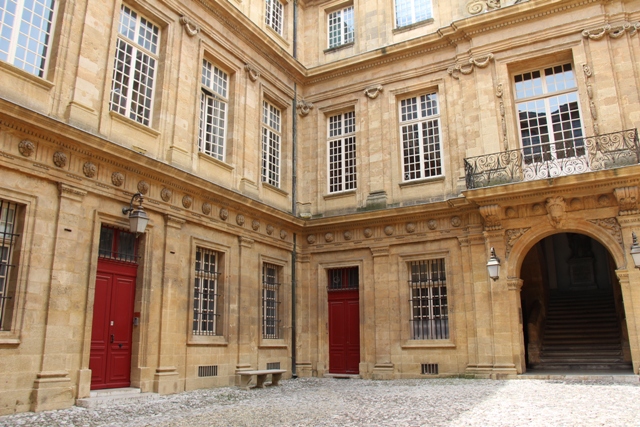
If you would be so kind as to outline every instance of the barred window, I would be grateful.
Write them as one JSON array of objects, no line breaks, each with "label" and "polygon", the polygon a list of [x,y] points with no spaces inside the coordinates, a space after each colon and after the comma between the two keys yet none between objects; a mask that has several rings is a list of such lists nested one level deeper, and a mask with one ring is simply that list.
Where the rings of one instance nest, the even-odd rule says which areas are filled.
[{"label": "barred window", "polygon": [[328,126],[328,135],[329,137],[328,146],[329,159],[328,164],[329,192],[333,193],[355,189],[356,187],[356,156],[355,115],[354,111],[329,117]]},{"label": "barred window", "polygon": [[433,14],[431,0],[395,0],[396,26],[398,28],[413,24],[425,20],[432,18]]},{"label": "barred window", "polygon": [[328,14],[328,25],[329,29],[328,36],[329,41],[328,43],[330,49],[344,44],[350,43],[354,41],[354,6],[350,6],[333,12]]},{"label": "barred window", "polygon": [[282,36],[283,34],[284,5],[278,0],[266,0],[265,11],[265,24],[273,29],[277,33]]},{"label": "barred window", "polygon": [[448,306],[445,267],[444,259],[433,259],[409,263],[409,283],[411,294],[410,304],[411,310],[411,339],[449,339]]},{"label": "barred window", "polygon": [[222,303],[222,291],[219,279],[220,274],[219,269],[221,255],[217,252],[205,248],[197,247],[196,251],[194,283],[193,328],[193,335],[221,335],[221,322],[220,318]]},{"label": "barred window", "polygon": [[159,28],[144,17],[126,6],[121,5],[119,29],[116,47],[110,105],[111,110],[142,124],[149,126],[151,118],[160,37]]},{"label": "barred window", "polygon": [[276,265],[264,262],[262,272],[262,333],[264,339],[276,339],[280,338],[280,319],[279,310],[280,302],[279,298],[280,294],[279,289],[279,273],[280,267]]},{"label": "barred window", "polygon": [[7,62],[27,72],[40,77],[45,77],[47,62],[53,30],[55,4],[54,0],[5,0],[0,2],[0,60]]},{"label": "barred window", "polygon": [[207,60],[203,60],[201,84],[202,93],[201,98],[200,129],[198,142],[199,150],[221,161],[225,160],[225,146],[227,119],[228,101],[228,75],[217,67],[213,65]]},{"label": "barred window", "polygon": [[99,253],[99,257],[130,263],[137,263],[137,243],[135,234],[103,225],[100,230]]},{"label": "barred window", "polygon": [[273,105],[263,100],[262,153],[262,166],[261,171],[262,181],[274,186],[279,187],[280,183],[280,162],[281,140],[281,111]]},{"label": "barred window", "polygon": [[400,102],[400,112],[401,122],[400,131],[401,135],[404,176],[404,181],[414,180],[442,175],[442,153],[440,129],[440,114],[438,102],[438,96],[436,92],[405,99]]},{"label": "barred window", "polygon": [[347,267],[349,268],[328,269],[329,282],[328,287],[328,292],[339,291],[347,291],[358,290],[359,286],[359,271],[358,267]]},{"label": "barred window", "polygon": [[0,199],[0,330],[6,330],[10,329],[10,324],[13,311],[13,298],[15,290],[15,280],[13,280],[15,267],[13,263],[17,255],[17,240],[19,236],[17,233],[17,220],[16,216],[18,208],[16,204]]}]

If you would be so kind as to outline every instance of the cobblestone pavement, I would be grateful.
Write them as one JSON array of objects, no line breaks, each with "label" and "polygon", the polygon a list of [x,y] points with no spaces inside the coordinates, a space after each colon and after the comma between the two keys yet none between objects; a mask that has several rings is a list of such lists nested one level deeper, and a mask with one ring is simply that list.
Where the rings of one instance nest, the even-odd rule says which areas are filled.
[{"label": "cobblestone pavement", "polygon": [[439,379],[381,381],[307,378],[282,381],[281,386],[246,391],[235,388],[208,389],[115,404],[105,408],[89,409],[74,407],[65,410],[18,414],[0,417],[0,426],[183,426],[189,427],[210,426],[507,426],[640,426],[640,383],[622,384],[602,382],[519,380],[502,381],[490,380]]}]

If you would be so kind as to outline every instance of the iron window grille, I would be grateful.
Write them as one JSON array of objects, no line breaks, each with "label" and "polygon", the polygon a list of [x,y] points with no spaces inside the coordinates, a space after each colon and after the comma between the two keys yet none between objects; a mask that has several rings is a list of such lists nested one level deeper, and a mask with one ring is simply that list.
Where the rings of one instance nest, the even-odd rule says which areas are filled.
[{"label": "iron window grille", "polygon": [[262,279],[263,283],[262,288],[262,330],[264,339],[276,339],[280,338],[280,320],[279,309],[280,303],[279,296],[280,296],[278,279],[280,267],[276,265],[264,262],[262,272]]},{"label": "iron window grille", "polygon": [[404,177],[404,181],[418,180],[424,178],[440,176],[443,174],[442,167],[442,153],[440,129],[440,113],[437,93],[436,92],[405,99],[400,102],[400,129],[402,144],[402,153]]},{"label": "iron window grille", "polygon": [[449,334],[447,289],[446,282],[445,263],[444,259],[433,259],[409,263],[409,275],[411,318],[411,339],[449,339]]},{"label": "iron window grille", "polygon": [[41,77],[45,77],[47,62],[53,30],[55,13],[55,0],[11,0],[0,2],[0,60],[7,62],[31,74]]},{"label": "iron window grille", "polygon": [[110,110],[114,111],[146,126],[150,125],[160,38],[159,27],[126,6],[121,5],[120,18],[114,65],[110,105]]},{"label": "iron window grille", "polygon": [[217,270],[220,262],[220,256],[218,252],[199,247],[196,249],[195,272],[193,296],[193,326],[192,330],[194,335],[200,335],[211,336],[220,335],[221,323],[219,319],[222,300],[221,287],[219,281],[220,274]]},{"label": "iron window grille", "polygon": [[436,363],[424,363],[422,364],[421,365],[421,374],[424,375],[438,375],[438,364]]},{"label": "iron window grille", "polygon": [[202,91],[201,98],[200,127],[198,145],[200,151],[221,161],[225,161],[225,145],[227,121],[228,101],[228,74],[213,65],[208,60],[203,60],[201,84]]},{"label": "iron window grille", "polygon": [[432,18],[433,14],[431,0],[395,0],[396,28],[398,28],[406,26]]},{"label": "iron window grille", "polygon": [[261,173],[262,181],[276,187],[280,186],[280,161],[281,139],[281,111],[270,103],[263,101],[262,152],[262,164]]},{"label": "iron window grille", "polygon": [[332,12],[328,14],[328,24],[329,30],[328,34],[329,42],[329,48],[337,47],[354,41],[354,6],[351,6]]},{"label": "iron window grille", "polygon": [[10,285],[11,271],[14,266],[12,262],[15,256],[16,244],[19,234],[15,234],[16,228],[16,221],[17,205],[0,199],[0,330],[5,330],[5,315],[9,315],[7,301],[12,299]]},{"label": "iron window grille", "polygon": [[270,27],[278,34],[282,36],[283,34],[284,5],[278,0],[266,0],[265,11],[265,24]]},{"label": "iron window grille", "polygon": [[355,112],[349,112],[329,117],[328,126],[328,131],[329,139],[328,143],[329,159],[328,165],[329,189],[329,193],[334,193],[356,189],[356,139]]},{"label": "iron window grille", "polygon": [[201,365],[203,366],[198,366],[198,377],[209,377],[218,376],[218,365]]},{"label": "iron window grille", "polygon": [[137,263],[137,240],[135,234],[125,231],[109,227],[103,225],[100,230],[99,253],[99,258],[108,259],[128,263]]},{"label": "iron window grille", "polygon": [[266,369],[268,370],[277,369],[281,369],[281,365],[280,362],[269,362],[268,364],[267,362]]},{"label": "iron window grille", "polygon": [[358,267],[349,267],[347,268],[332,269],[328,270],[328,277],[329,281],[328,288],[329,292],[359,290],[359,271]]}]

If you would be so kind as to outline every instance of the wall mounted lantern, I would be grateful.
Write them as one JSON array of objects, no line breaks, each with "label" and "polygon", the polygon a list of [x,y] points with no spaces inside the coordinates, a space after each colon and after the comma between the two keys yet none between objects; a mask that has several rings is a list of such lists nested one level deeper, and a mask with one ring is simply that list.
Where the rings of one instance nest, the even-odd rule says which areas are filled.
[{"label": "wall mounted lantern", "polygon": [[630,253],[633,259],[636,268],[640,268],[640,245],[638,244],[637,237],[635,232],[632,232],[632,236],[633,242],[630,249]]},{"label": "wall mounted lantern", "polygon": [[[132,197],[129,207],[123,207],[122,211],[124,215],[129,215],[130,229],[131,232],[136,234],[136,236],[145,232],[146,227],[149,221],[149,219],[146,213],[142,207],[143,199],[143,195],[140,193],[135,193]],[[133,208],[133,204],[136,199],[140,202],[137,208]]]},{"label": "wall mounted lantern", "polygon": [[[500,268],[500,260],[496,257],[495,251],[492,246],[490,252],[490,257],[487,263],[487,267],[488,273],[490,278],[495,281],[499,278]],[[640,251],[640,246],[639,249]]]}]

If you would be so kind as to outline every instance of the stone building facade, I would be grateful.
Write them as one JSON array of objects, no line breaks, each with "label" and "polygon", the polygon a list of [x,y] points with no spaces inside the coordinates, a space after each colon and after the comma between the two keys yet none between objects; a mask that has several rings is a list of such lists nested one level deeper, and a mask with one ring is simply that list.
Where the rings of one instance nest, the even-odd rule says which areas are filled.
[{"label": "stone building facade", "polygon": [[[0,227],[1,239],[0,414],[69,407],[92,390],[127,386],[162,393],[236,384],[238,371],[279,367],[296,376],[351,375],[377,379],[458,375],[507,379],[536,366],[604,367],[640,372],[640,276],[631,258],[632,233],[639,228],[638,189],[640,182],[640,3],[636,0],[478,0],[447,2],[435,0],[232,0],[164,1],[15,0],[0,10]],[[590,362],[550,351],[554,313],[562,300],[610,300],[597,325],[578,319],[594,331],[607,327],[602,342],[584,344],[604,349]],[[124,208],[142,205],[150,220],[144,234],[131,233]],[[501,267],[492,280],[486,266],[494,251]],[[560,344],[582,345],[560,334]]]}]

